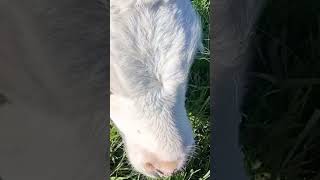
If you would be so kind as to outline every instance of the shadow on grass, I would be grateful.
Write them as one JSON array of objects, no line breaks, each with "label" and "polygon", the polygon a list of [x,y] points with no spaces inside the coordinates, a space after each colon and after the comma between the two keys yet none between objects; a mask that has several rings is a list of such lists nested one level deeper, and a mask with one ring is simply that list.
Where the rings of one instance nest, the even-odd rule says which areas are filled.
[{"label": "shadow on grass", "polygon": [[241,140],[246,157],[246,164],[253,180],[299,180],[320,179],[320,111],[320,1],[313,0],[307,1],[293,0],[289,1],[281,0],[276,1],[270,0],[257,27],[254,41],[255,53],[253,71],[249,73],[250,81],[249,90],[243,107],[244,111],[243,122],[241,126]]}]

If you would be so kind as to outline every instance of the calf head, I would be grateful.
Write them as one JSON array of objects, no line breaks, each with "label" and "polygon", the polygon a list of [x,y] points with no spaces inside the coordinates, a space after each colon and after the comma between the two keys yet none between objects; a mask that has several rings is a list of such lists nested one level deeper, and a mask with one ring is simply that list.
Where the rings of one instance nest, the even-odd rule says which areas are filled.
[{"label": "calf head", "polygon": [[185,98],[187,86],[188,74],[197,49],[201,46],[201,24],[198,16],[192,7],[191,1],[187,0],[130,0],[123,4],[118,0],[113,0],[111,4],[111,9],[110,74],[110,115],[112,120],[121,133],[130,162],[136,170],[150,177],[163,176],[168,176],[182,168],[187,160],[193,152],[194,142],[192,129],[185,108]]}]

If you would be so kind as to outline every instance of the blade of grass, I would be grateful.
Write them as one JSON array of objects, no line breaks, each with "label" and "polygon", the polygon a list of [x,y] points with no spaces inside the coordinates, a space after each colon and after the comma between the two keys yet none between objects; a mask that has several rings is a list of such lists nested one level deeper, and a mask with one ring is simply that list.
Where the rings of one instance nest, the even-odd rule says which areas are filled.
[{"label": "blade of grass", "polygon": [[282,168],[285,167],[292,157],[298,148],[302,143],[303,141],[306,137],[310,131],[315,125],[320,118],[320,110],[315,110],[313,114],[305,127],[298,137],[298,138],[294,146],[288,154],[284,161],[283,162],[281,166]]}]

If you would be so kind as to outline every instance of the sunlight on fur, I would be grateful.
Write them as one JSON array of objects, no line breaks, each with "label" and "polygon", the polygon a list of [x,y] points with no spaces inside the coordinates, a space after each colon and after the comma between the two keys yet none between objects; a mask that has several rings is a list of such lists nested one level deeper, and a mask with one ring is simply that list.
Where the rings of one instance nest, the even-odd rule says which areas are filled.
[{"label": "sunlight on fur", "polygon": [[201,46],[201,26],[199,17],[193,8],[190,0],[111,0],[110,49],[110,115],[113,122],[121,133],[130,162],[137,171],[149,177],[161,177],[170,176],[185,166],[187,159],[193,154],[194,140],[191,125],[186,113],[185,102],[189,71],[194,60],[195,53]]}]

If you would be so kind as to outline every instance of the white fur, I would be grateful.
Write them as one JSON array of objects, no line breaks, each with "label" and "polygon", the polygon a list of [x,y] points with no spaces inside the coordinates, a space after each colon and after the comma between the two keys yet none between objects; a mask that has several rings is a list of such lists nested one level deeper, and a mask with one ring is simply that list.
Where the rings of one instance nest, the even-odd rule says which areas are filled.
[{"label": "white fur", "polygon": [[192,129],[185,108],[185,96],[189,70],[193,62],[194,56],[201,43],[201,27],[199,18],[193,8],[190,0],[111,0],[110,49],[111,54],[110,61],[110,111],[111,119],[120,131],[124,140],[129,159],[134,168],[138,171],[152,177],[152,175],[145,172],[143,168],[143,164],[146,153],[153,153],[163,161],[174,161],[181,158],[180,168],[184,165],[194,143]]}]

